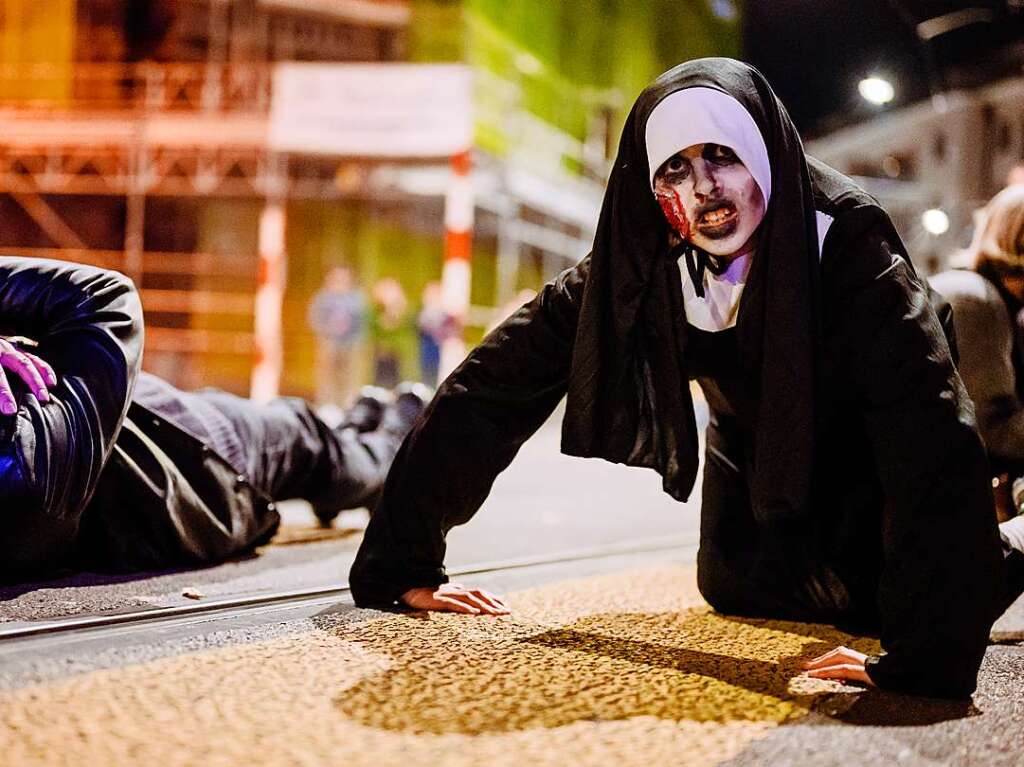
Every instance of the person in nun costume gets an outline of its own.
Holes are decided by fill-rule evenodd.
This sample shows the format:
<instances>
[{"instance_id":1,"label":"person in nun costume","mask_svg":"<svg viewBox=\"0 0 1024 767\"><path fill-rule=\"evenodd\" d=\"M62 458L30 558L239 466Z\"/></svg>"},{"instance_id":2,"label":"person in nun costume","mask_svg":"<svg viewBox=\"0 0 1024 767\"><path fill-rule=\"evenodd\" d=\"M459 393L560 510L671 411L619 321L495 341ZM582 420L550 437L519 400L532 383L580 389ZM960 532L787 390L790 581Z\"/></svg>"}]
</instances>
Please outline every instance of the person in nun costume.
<instances>
[{"instance_id":1,"label":"person in nun costume","mask_svg":"<svg viewBox=\"0 0 1024 767\"><path fill-rule=\"evenodd\" d=\"M495 615L508 612L500 597L448 583L443 564L446 532L470 519L519 448L567 395L562 452L657 470L669 495L685 501L695 486L699 439L688 381L697 379L711 407L703 478L698 583L704 598L720 613L829 623L880 635L884 654L872 657L841 647L807 663L808 673L922 695L965 698L974 691L991 624L1015 594L992 511L990 477L973 412L937 313L885 211L847 178L805 155L795 127L763 76L745 63L723 58L683 63L660 77L639 96L626 122L609 181L591 253L485 338L443 385L399 452L350 574L355 602Z\"/></svg>"}]
</instances>

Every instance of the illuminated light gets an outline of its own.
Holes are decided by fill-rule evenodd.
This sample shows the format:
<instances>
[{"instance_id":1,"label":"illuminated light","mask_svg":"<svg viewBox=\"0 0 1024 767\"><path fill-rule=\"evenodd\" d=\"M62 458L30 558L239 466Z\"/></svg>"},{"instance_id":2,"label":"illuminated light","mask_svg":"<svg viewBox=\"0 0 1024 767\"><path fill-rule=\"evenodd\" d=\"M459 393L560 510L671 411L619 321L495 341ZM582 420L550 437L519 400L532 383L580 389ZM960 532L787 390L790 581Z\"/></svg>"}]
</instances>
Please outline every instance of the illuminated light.
<instances>
[{"instance_id":1,"label":"illuminated light","mask_svg":"<svg viewBox=\"0 0 1024 767\"><path fill-rule=\"evenodd\" d=\"M334 180L336 188L341 192L346 193L353 193L359 190L363 186L365 173L364 169L360 165L353 163L342 163L337 169Z\"/></svg>"},{"instance_id":2,"label":"illuminated light","mask_svg":"<svg viewBox=\"0 0 1024 767\"><path fill-rule=\"evenodd\" d=\"M949 230L950 224L948 215L941 209L934 208L925 211L922 215L921 220L923 228L930 234L937 236L944 234Z\"/></svg>"},{"instance_id":3,"label":"illuminated light","mask_svg":"<svg viewBox=\"0 0 1024 767\"><path fill-rule=\"evenodd\" d=\"M892 101L895 95L894 86L887 80L878 76L873 76L861 80L858 85L858 90L861 96L870 103L877 105L883 105Z\"/></svg>"}]
</instances>

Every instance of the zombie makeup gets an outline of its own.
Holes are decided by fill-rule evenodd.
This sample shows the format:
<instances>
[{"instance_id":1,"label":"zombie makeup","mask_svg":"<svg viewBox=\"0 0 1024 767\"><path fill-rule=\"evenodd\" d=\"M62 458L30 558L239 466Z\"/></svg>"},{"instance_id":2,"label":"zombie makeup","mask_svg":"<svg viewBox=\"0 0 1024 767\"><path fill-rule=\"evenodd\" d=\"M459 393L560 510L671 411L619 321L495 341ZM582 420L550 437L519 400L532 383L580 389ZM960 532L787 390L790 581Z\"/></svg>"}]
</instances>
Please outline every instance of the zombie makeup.
<instances>
[{"instance_id":1,"label":"zombie makeup","mask_svg":"<svg viewBox=\"0 0 1024 767\"><path fill-rule=\"evenodd\" d=\"M669 173L663 176L656 177L655 188L655 196L667 220L674 231L684 240L689 240L691 235L691 227L682 198L677 188L669 179Z\"/></svg>"},{"instance_id":2,"label":"zombie makeup","mask_svg":"<svg viewBox=\"0 0 1024 767\"><path fill-rule=\"evenodd\" d=\"M670 225L684 239L711 254L729 259L750 251L757 231L765 212L765 202L758 184L733 150L729 147L714 143L704 143L687 147L664 162L654 176L654 193Z\"/></svg>"},{"instance_id":3,"label":"zombie makeup","mask_svg":"<svg viewBox=\"0 0 1024 767\"><path fill-rule=\"evenodd\" d=\"M750 249L755 233L767 210L771 195L771 172L766 145L754 119L735 98L714 88L694 87L671 93L655 106L647 120L645 138L652 191L672 228L682 237L710 254L730 259Z\"/></svg>"}]
</instances>

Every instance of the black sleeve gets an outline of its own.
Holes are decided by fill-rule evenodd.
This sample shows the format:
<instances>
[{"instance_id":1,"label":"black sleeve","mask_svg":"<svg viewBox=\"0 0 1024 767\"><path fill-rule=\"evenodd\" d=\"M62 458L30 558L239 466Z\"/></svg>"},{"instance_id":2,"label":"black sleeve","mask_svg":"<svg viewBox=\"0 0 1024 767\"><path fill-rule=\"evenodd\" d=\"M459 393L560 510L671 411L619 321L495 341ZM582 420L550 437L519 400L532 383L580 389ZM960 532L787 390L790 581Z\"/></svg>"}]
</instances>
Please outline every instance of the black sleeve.
<instances>
[{"instance_id":1,"label":"black sleeve","mask_svg":"<svg viewBox=\"0 0 1024 767\"><path fill-rule=\"evenodd\" d=\"M0 258L0 332L30 337L39 343L34 351L52 366L60 383L50 390L51 403L41 405L12 374L8 376L20 407L15 416L0 416L0 504L16 499L20 507L58 519L75 518L87 504L125 416L142 355L143 327L140 301L131 280L118 273L87 266L40 259Z\"/></svg>"},{"instance_id":2,"label":"black sleeve","mask_svg":"<svg viewBox=\"0 0 1024 767\"><path fill-rule=\"evenodd\" d=\"M882 536L884 563L878 595L884 654L868 660L867 672L878 687L910 693L944 697L967 697L973 692L1002 586L1002 563L986 458L969 398L952 362L946 339L930 303L927 289L894 243L887 226L873 226L854 237L840 255L836 313L850 370L861 399L864 417L885 499Z\"/></svg>"},{"instance_id":3,"label":"black sleeve","mask_svg":"<svg viewBox=\"0 0 1024 767\"><path fill-rule=\"evenodd\" d=\"M424 415L405 440L391 468L379 505L372 517L350 575L350 587L358 605L391 605L410 587L434 586L448 581L443 564L448 530L469 520L484 501L497 475L508 466L523 443L549 416L566 392L579 307L590 259L586 259L543 288L537 297L496 328L443 383Z\"/></svg>"}]
</instances>

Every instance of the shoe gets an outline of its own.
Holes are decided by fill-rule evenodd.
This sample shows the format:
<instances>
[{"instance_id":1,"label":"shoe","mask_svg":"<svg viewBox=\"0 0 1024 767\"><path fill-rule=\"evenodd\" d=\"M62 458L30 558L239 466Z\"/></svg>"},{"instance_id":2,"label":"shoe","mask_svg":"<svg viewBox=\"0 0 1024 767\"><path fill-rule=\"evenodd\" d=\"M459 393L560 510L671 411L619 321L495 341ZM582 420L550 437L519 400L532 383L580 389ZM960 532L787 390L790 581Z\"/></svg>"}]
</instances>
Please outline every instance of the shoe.
<instances>
[{"instance_id":1,"label":"shoe","mask_svg":"<svg viewBox=\"0 0 1024 767\"><path fill-rule=\"evenodd\" d=\"M364 386L360 390L356 399L352 406L345 414L338 428L352 428L361 433L375 431L380 425L387 407L393 400L392 395L385 389L375 386Z\"/></svg>"},{"instance_id":2,"label":"shoe","mask_svg":"<svg viewBox=\"0 0 1024 767\"><path fill-rule=\"evenodd\" d=\"M396 387L393 393L378 387L364 387L350 412L345 425L363 432L383 430L399 440L405 436L415 423L433 395L432 389L420 383L406 382ZM341 510L335 502L312 500L311 505L321 527L330 528ZM380 496L379 492L365 500L364 504L372 514ZM361 417L357 425L356 414Z\"/></svg>"},{"instance_id":3,"label":"shoe","mask_svg":"<svg viewBox=\"0 0 1024 767\"><path fill-rule=\"evenodd\" d=\"M424 384L416 382L403 382L394 389L394 402L387 408L381 421L380 428L400 437L404 437L411 429L422 413L433 396L433 390Z\"/></svg>"}]
</instances>

